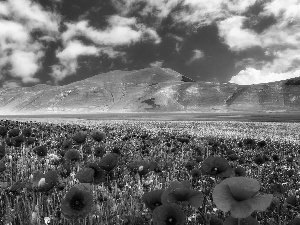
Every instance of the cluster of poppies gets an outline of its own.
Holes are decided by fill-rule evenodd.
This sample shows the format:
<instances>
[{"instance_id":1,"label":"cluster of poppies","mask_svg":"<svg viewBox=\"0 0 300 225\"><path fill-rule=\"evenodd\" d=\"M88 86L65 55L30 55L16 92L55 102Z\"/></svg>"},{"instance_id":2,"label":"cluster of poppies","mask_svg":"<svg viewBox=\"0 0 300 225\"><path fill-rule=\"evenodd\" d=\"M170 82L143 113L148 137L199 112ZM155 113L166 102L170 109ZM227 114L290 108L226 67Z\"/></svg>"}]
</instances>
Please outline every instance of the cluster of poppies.
<instances>
[{"instance_id":1,"label":"cluster of poppies","mask_svg":"<svg viewBox=\"0 0 300 225\"><path fill-rule=\"evenodd\" d=\"M95 127L88 127L77 125L60 125L36 123L25 123L10 121L1 121L0 128L1 143L0 148L0 184L1 198L9 201L5 210L11 207L24 207L31 212L31 224L37 223L38 218L43 217L49 221L59 221L63 219L81 221L91 217L96 221L108 221L109 214L104 214L105 209L112 213L116 211L122 212L123 216L110 218L114 223L133 224L141 224L153 222L153 224L199 224L207 222L211 224L254 224L287 221L291 224L297 224L297 213L299 209L298 174L297 146L287 143L279 143L268 140L260 141L249 138L238 140L229 140L213 137L201 138L185 133L158 131L145 131L131 125L105 125L99 130ZM130 212L124 212L126 201L136 204L141 211L128 219ZM49 207L41 206L38 202L50 201L53 206ZM20 223L26 213L17 216L13 223ZM276 216L275 212L286 213L288 217ZM35 207L24 205L27 200ZM8 215L7 211L0 211L0 215ZM284 152L279 152L283 147L287 147ZM268 220L262 217L268 214ZM121 195L125 202L121 203ZM117 205L122 203L122 209ZM20 204L19 198L24 199ZM124 214L128 214L125 220Z\"/></svg>"}]
</instances>

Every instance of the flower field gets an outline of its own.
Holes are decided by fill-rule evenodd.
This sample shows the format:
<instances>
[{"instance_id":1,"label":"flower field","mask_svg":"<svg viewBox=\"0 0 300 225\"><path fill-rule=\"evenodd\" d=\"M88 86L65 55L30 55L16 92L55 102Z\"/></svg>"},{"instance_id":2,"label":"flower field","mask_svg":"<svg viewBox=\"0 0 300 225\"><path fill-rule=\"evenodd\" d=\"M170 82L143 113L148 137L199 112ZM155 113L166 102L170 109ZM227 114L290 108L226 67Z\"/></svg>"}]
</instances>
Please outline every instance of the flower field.
<instances>
[{"instance_id":1,"label":"flower field","mask_svg":"<svg viewBox=\"0 0 300 225\"><path fill-rule=\"evenodd\" d=\"M84 224L157 225L170 224L174 225L189 224L210 225L258 224L291 225L300 224L300 184L299 180L300 152L300 123L272 123L220 121L216 122L128 121L124 120L104 121L77 119L46 119L20 120L0 120L0 224Z\"/></svg>"}]
</instances>

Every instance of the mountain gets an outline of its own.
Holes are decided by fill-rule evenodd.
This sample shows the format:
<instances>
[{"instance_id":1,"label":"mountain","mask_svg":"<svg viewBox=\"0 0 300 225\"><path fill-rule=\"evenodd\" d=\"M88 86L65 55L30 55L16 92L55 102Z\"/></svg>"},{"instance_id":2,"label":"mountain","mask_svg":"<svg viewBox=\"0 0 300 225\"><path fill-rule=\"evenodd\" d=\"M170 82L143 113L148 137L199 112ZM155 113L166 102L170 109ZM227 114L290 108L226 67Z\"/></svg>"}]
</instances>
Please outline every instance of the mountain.
<instances>
[{"instance_id":1,"label":"mountain","mask_svg":"<svg viewBox=\"0 0 300 225\"><path fill-rule=\"evenodd\" d=\"M176 111L201 112L222 112L245 111L249 112L270 111L300 111L300 78L295 78L287 80L264 84L250 85L240 85L228 83L196 82L191 79L168 68L147 68L142 70L132 71L114 71L94 76L84 80L76 82L63 86L53 86L41 84L31 87L24 87L0 89L0 114L30 114L73 113L121 112L172 112Z\"/></svg>"}]
</instances>

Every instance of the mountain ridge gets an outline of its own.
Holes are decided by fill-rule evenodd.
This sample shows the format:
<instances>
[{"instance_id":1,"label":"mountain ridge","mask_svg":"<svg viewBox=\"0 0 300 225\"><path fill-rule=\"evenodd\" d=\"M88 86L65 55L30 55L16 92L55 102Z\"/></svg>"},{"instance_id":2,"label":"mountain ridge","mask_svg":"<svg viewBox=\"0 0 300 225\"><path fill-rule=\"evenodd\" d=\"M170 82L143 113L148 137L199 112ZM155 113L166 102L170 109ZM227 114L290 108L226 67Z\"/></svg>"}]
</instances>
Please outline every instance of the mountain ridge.
<instances>
[{"instance_id":1,"label":"mountain ridge","mask_svg":"<svg viewBox=\"0 0 300 225\"><path fill-rule=\"evenodd\" d=\"M52 86L45 84L39 84L32 87L23 87L0 89L0 115L20 114L83 113L118 112L210 112L261 111L296 111L300 110L300 77L268 83L249 85L239 85L231 83L201 82L197 82L169 68L161 68L153 67L132 71L122 71L118 70L93 76L84 80L78 81L62 86Z\"/></svg>"}]
</instances>

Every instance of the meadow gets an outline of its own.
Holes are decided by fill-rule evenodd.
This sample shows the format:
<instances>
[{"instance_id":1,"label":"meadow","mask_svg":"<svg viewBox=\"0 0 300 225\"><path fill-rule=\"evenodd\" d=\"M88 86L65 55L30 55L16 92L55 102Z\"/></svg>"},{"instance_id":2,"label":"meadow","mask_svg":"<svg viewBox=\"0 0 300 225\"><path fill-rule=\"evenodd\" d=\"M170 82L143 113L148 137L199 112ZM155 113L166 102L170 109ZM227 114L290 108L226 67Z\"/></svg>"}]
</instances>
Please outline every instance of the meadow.
<instances>
[{"instance_id":1,"label":"meadow","mask_svg":"<svg viewBox=\"0 0 300 225\"><path fill-rule=\"evenodd\" d=\"M136 224L226 224L290 224L299 224L300 194L299 172L300 158L300 123L286 122L257 122L225 121L191 121L137 120L122 120L86 118L56 117L48 118L45 116L32 118L23 117L4 119L0 120L0 224Z\"/></svg>"}]
</instances>

